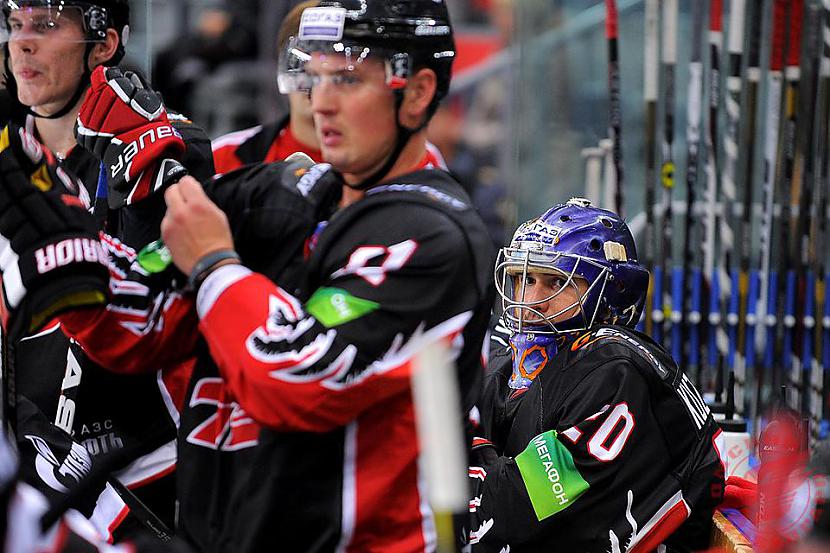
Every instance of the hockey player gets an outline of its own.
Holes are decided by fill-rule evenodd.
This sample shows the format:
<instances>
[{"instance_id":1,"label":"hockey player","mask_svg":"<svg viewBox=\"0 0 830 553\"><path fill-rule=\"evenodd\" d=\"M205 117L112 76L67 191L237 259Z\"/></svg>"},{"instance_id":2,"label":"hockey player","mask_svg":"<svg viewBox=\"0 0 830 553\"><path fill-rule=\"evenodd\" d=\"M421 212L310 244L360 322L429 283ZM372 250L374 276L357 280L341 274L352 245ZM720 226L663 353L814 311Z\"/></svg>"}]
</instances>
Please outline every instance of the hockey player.
<instances>
[{"instance_id":1,"label":"hockey player","mask_svg":"<svg viewBox=\"0 0 830 553\"><path fill-rule=\"evenodd\" d=\"M74 131L77 118L107 122L115 128L129 126L132 110L111 111L109 106L81 106L95 73L100 88L102 66L112 66L122 60L129 29L129 5L127 0L29 0L3 1L0 5L4 18L5 81L16 109L15 119L55 154L62 168L81 178L80 198L88 205L97 195L96 216L115 238L139 247L156 237L165 206L159 199L127 202L114 191L109 195L107 174L102 174L100 158L76 142ZM118 451L129 452L116 466L120 480L133 488L169 525L173 524L176 411L170 394L176 396L175 383L154 374L126 377L109 373L88 360L79 346L71 343L54 323L35 335L23 337L12 348L18 372L17 390L33 401L46 418L71 435L92 459ZM177 134L167 141L192 173L204 177L213 173L207 136L185 118L161 111L153 122L141 117L146 126L174 127ZM53 459L61 466L65 458L25 439L26 429L20 429L22 461ZM141 153L133 159L133 167L144 171L142 180L152 182L163 167ZM55 484L47 477L34 482L48 497L65 492L68 486ZM156 100L150 90L142 100ZM36 477L44 472L27 466ZM118 507L112 517L124 518Z\"/></svg>"},{"instance_id":2,"label":"hockey player","mask_svg":"<svg viewBox=\"0 0 830 553\"><path fill-rule=\"evenodd\" d=\"M3 43L5 65L4 80L14 106L12 121L24 127L56 155L62 165L81 178L91 199L95 199L99 183L100 160L86 149L77 147L74 130L84 96L88 91L94 68L101 66L115 66L123 59L129 31L129 0L0 0L6 27ZM201 179L213 175L212 157L209 149L209 142L203 131L179 114L165 113L159 117L168 120L175 127L185 147L180 159L192 174ZM157 237L134 225L112 220L107 232L125 239L134 247L139 248ZM146 203L140 216L146 220L150 209L156 212L156 224L164 212ZM151 181L157 174L148 166L143 178ZM121 208L126 202L112 197L110 204L115 208ZM123 236L123 226L129 226L137 235ZM119 216L130 217L130 210L124 210ZM96 116L102 119L113 114L100 113Z\"/></svg>"},{"instance_id":3,"label":"hockey player","mask_svg":"<svg viewBox=\"0 0 830 553\"><path fill-rule=\"evenodd\" d=\"M411 357L426 343L443 340L454 347L466 413L477 395L481 349L491 303L490 260L486 231L461 188L446 172L432 170L423 130L441 97L447 92L454 49L446 5L436 0L324 2L320 8L304 11L287 79L296 89L309 91L323 157L331 164L304 168L275 164L231 174L207 186L227 215L210 202L195 179L186 177L165 193L169 210L162 229L175 260L197 292L195 314L191 295L169 291L143 310L118 308L119 295L133 300L148 289L115 280L109 309L75 310L61 317L66 329L100 361L115 370L140 372L148 366L169 365L194 352L196 321L222 376L193 381L180 440L213 456L250 444L251 419L263 425L249 481L241 495L226 496L222 468L180 491L181 519L186 535L210 551L433 550L435 538L427 496L420 483L409 375ZM237 223L248 220L234 202L242 193L256 187L259 203L269 202L278 181L294 181L294 189L311 199L319 183L328 179L342 191L341 208L308 242L310 257L298 286L279 286L235 261L234 246L248 267L269 261L238 236ZM49 310L66 308L66 301L41 282L87 274L84 289L98 290L100 265L94 261L74 259L71 271L24 277L26 291L11 318L19 321L33 301ZM19 260L31 259L31 247L19 230L1 227ZM205 506L214 504L212 493L235 517L231 526L206 519ZM284 230L275 232L263 246L294 245L298 235ZM19 193L31 186L19 178L0 179L0 185ZM185 418L198 411L203 419L192 431L183 430ZM280 170L271 176L271 188L259 188L258 173ZM3 266L3 275L13 274L17 261ZM181 459L181 470L196 470L195 464Z\"/></svg>"},{"instance_id":4,"label":"hockey player","mask_svg":"<svg viewBox=\"0 0 830 553\"><path fill-rule=\"evenodd\" d=\"M504 310L504 320L511 331L509 347L493 351L480 407L480 438L474 439L473 464L469 472L477 488L471 506L471 543L474 551L526 551L651 552L663 543L669 551L693 551L707 548L712 514L723 493L723 474L716 425L697 391L662 348L631 328L638 318L648 283L648 272L638 263L634 241L626 225L615 213L592 207L587 200L575 199L519 226L509 246L500 251L496 266L496 285Z\"/></svg>"},{"instance_id":5,"label":"hockey player","mask_svg":"<svg viewBox=\"0 0 830 553\"><path fill-rule=\"evenodd\" d=\"M278 122L261 125L227 134L214 140L212 144L215 167L218 174L226 173L250 163L281 161L294 152L303 152L316 161L322 160L317 137L315 133L313 116L308 92L294 89L291 82L280 83L280 91L287 96L289 107L289 114ZM318 6L320 0L309 0L294 7L286 16L281 25L278 35L278 50L283 73L287 71L288 58L290 58L288 47L289 40L295 39L298 31L301 15L306 8ZM426 148L431 157L430 163L437 167L446 168L446 164L437 148L427 141Z\"/></svg>"},{"instance_id":6,"label":"hockey player","mask_svg":"<svg viewBox=\"0 0 830 553\"><path fill-rule=\"evenodd\" d=\"M308 95L298 90L287 94L289 114L281 120L230 133L214 140L212 146L216 172L220 174L229 172L248 163L281 161L294 152L303 152L316 161L322 160L314 129L313 117ZM281 24L277 39L277 51L281 57L285 51L289 40L297 35L301 14L305 9L319 5L319 0L307 0L294 7L286 16Z\"/></svg>"}]
</instances>

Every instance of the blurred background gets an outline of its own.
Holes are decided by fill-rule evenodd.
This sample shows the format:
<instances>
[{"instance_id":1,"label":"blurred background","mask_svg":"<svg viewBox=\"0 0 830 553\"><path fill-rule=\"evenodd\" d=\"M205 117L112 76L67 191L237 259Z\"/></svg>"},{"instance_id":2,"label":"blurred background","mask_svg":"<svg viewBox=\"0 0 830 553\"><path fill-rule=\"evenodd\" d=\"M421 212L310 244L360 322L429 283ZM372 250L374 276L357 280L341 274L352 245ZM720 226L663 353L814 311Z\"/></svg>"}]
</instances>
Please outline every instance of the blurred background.
<instances>
[{"instance_id":1,"label":"blurred background","mask_svg":"<svg viewBox=\"0 0 830 553\"><path fill-rule=\"evenodd\" d=\"M516 222L532 217L545 206L585 193L585 164L580 152L607 136L608 114L607 56L604 2L593 0L447 0L456 26L458 45L453 91L430 127L431 140L441 149L451 167L472 192L498 246ZM152 81L170 106L189 115L213 137L279 117L286 107L276 89L276 32L283 17L296 2L282 0L132 0L133 25L128 47L128 63L152 76ZM642 0L620 0L624 156L642 160ZM626 167L626 213L630 216L642 210L642 168ZM686 100L678 93L678 105ZM681 26L689 17L682 13Z\"/></svg>"}]
</instances>

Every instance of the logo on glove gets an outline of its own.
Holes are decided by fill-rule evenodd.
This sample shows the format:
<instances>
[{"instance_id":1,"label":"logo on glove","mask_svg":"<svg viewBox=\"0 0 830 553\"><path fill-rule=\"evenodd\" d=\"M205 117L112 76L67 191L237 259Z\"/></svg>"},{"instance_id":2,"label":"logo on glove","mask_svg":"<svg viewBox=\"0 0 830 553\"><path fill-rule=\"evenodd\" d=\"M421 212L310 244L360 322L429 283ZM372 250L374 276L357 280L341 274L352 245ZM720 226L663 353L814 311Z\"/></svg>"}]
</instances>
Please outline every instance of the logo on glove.
<instances>
[{"instance_id":1,"label":"logo on glove","mask_svg":"<svg viewBox=\"0 0 830 553\"><path fill-rule=\"evenodd\" d=\"M129 165L138 153L142 151L147 145L152 144L160 140L175 136L181 139L179 133L170 125L151 128L143 133L135 140L130 143L119 155L115 164L110 166L110 174L114 178L126 169L129 171ZM126 178L129 180L129 173ZM112 139L114 144L116 139Z\"/></svg>"},{"instance_id":2,"label":"logo on glove","mask_svg":"<svg viewBox=\"0 0 830 553\"><path fill-rule=\"evenodd\" d=\"M106 259L106 254L98 240L87 238L71 238L46 246L35 251L35 256L38 274L43 274L58 268L77 262L104 263Z\"/></svg>"}]
</instances>

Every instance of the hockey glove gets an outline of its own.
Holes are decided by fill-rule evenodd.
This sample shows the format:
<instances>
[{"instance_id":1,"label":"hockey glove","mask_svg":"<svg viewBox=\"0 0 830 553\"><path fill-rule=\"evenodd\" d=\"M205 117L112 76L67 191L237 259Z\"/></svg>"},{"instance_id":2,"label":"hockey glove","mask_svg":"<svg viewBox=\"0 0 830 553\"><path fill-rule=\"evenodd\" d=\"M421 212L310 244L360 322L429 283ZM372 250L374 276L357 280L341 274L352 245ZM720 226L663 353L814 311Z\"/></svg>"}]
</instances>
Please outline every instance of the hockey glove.
<instances>
[{"instance_id":1,"label":"hockey glove","mask_svg":"<svg viewBox=\"0 0 830 553\"><path fill-rule=\"evenodd\" d=\"M166 186L177 181L188 173L178 161L186 149L179 132L171 125L159 94L149 89L134 72L122 72L119 68L98 66L92 73L90 86L80 110L75 131L77 142L102 160L108 171L108 202L112 210L138 202L154 193L162 191Z\"/></svg>"},{"instance_id":2,"label":"hockey glove","mask_svg":"<svg viewBox=\"0 0 830 553\"><path fill-rule=\"evenodd\" d=\"M2 282L3 324L13 337L38 329L60 311L77 307L103 304L106 300L109 276L105 254L100 244L95 221L78 195L82 185L61 168L56 167L52 154L21 128L10 124L0 134L0 278Z\"/></svg>"}]
</instances>

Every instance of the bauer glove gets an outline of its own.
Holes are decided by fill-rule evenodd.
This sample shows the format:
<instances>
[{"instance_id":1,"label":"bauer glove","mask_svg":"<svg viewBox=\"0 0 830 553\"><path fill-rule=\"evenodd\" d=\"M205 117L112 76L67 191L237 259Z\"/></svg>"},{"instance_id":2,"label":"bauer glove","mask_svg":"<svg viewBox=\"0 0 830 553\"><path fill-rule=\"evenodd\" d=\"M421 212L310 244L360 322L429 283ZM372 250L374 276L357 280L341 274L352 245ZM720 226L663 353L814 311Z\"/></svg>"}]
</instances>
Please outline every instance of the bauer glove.
<instances>
[{"instance_id":1,"label":"bauer glove","mask_svg":"<svg viewBox=\"0 0 830 553\"><path fill-rule=\"evenodd\" d=\"M98 66L92 73L91 84L80 110L75 131L77 142L100 158L107 169L109 206L114 209L139 202L188 174L178 160L185 150L185 144L177 130L171 125L160 95L147 87L137 74L129 71L123 72L118 68Z\"/></svg>"},{"instance_id":2,"label":"bauer glove","mask_svg":"<svg viewBox=\"0 0 830 553\"><path fill-rule=\"evenodd\" d=\"M19 126L9 125L0 134L0 279L2 283L3 326L15 337L36 330L62 310L105 303L109 277L106 255L101 246L95 221L80 197L81 183L57 166L51 153Z\"/></svg>"}]
</instances>

